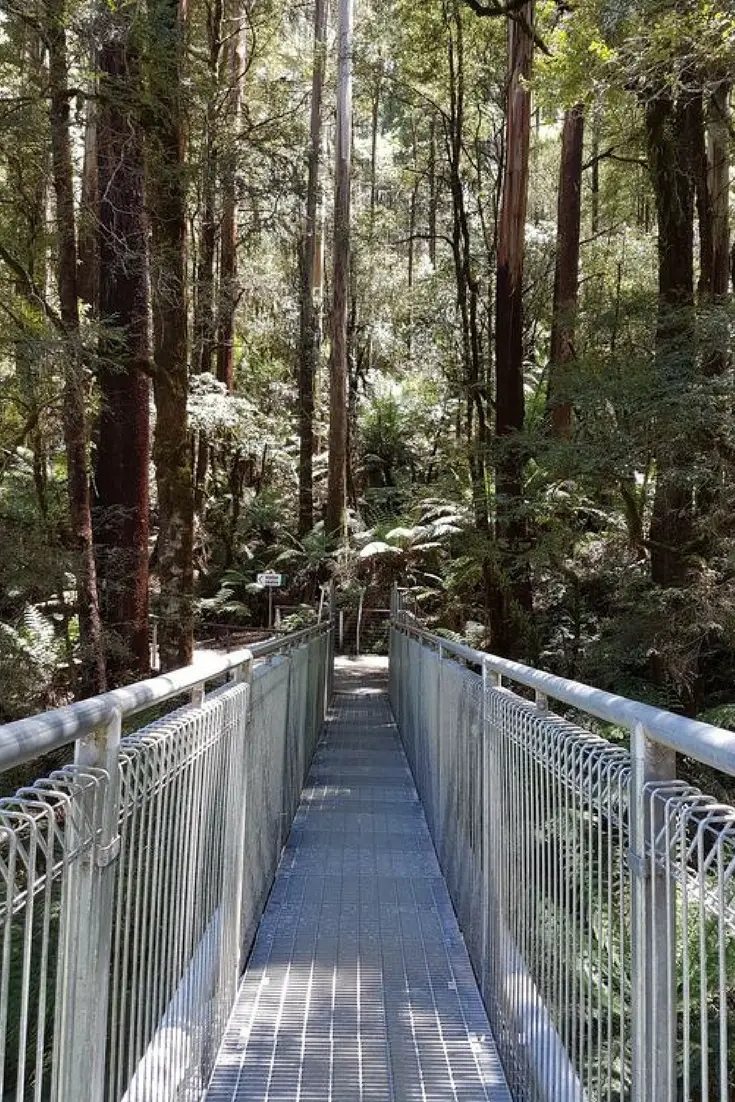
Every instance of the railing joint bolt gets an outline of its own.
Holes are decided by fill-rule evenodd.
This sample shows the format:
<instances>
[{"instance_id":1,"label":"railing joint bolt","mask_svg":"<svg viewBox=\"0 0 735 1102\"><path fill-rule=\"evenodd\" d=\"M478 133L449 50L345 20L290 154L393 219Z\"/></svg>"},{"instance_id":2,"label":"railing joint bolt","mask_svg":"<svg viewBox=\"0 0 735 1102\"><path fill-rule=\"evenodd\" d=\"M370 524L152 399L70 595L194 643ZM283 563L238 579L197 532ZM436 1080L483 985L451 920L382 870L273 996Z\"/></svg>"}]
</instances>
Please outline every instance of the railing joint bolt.
<instances>
[{"instance_id":1,"label":"railing joint bolt","mask_svg":"<svg viewBox=\"0 0 735 1102\"><path fill-rule=\"evenodd\" d=\"M121 837L118 835L106 845L97 846L95 857L97 867L104 868L110 865L118 858L121 851Z\"/></svg>"}]
</instances>

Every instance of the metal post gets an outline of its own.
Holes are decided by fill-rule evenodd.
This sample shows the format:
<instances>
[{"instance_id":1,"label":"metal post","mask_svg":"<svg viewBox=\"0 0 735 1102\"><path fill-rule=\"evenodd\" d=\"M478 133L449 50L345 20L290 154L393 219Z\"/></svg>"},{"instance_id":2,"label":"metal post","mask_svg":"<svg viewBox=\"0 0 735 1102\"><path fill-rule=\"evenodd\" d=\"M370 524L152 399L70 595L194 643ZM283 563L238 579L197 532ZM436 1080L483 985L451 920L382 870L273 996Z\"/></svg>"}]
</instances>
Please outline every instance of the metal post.
<instances>
[{"instance_id":1,"label":"metal post","mask_svg":"<svg viewBox=\"0 0 735 1102\"><path fill-rule=\"evenodd\" d=\"M205 698L205 683L203 682L198 684L191 689L190 696L191 704L197 707L201 707Z\"/></svg>"},{"instance_id":2,"label":"metal post","mask_svg":"<svg viewBox=\"0 0 735 1102\"><path fill-rule=\"evenodd\" d=\"M271 629L273 625L273 587L268 585L268 628Z\"/></svg>"},{"instance_id":3,"label":"metal post","mask_svg":"<svg viewBox=\"0 0 735 1102\"><path fill-rule=\"evenodd\" d=\"M243 963L240 958L242 951L242 915L243 911L246 810L245 806L246 786L245 768L246 760L246 746L252 708L252 689L253 655L248 651L245 661L234 669L231 676L233 682L246 685L246 699L241 728L238 732L237 763L235 782L231 788L232 803L227 808L228 845L232 848L226 858L225 866L234 878L232 943L235 948L233 961L220 960L221 982L227 978L221 973L235 966L234 982L236 986Z\"/></svg>"},{"instance_id":4,"label":"metal post","mask_svg":"<svg viewBox=\"0 0 735 1102\"><path fill-rule=\"evenodd\" d=\"M676 753L650 739L641 723L632 730L631 831L631 850L629 854L632 888L632 1102L676 1102L676 938L675 893L669 890L666 873L653 859L654 846L664 806L653 797L653 785L674 779L676 775Z\"/></svg>"},{"instance_id":5,"label":"metal post","mask_svg":"<svg viewBox=\"0 0 735 1102\"><path fill-rule=\"evenodd\" d=\"M360 593L357 616L356 631L356 656L360 657L360 642L361 626L363 610L364 595L365 591L361 589Z\"/></svg>"},{"instance_id":6,"label":"metal post","mask_svg":"<svg viewBox=\"0 0 735 1102\"><path fill-rule=\"evenodd\" d=\"M334 674L335 640L335 634L334 621L330 619L327 636L326 651L326 666L324 684L324 694L322 712L320 718L320 722L326 716L331 700Z\"/></svg>"},{"instance_id":7,"label":"metal post","mask_svg":"<svg viewBox=\"0 0 735 1102\"><path fill-rule=\"evenodd\" d=\"M436 749L432 781L433 825L435 847L440 853L443 840L441 833L444 821L442 801L442 791L441 784L443 773L442 748L442 689L443 651L441 641L437 648L438 662L437 666Z\"/></svg>"},{"instance_id":8,"label":"metal post","mask_svg":"<svg viewBox=\"0 0 735 1102\"><path fill-rule=\"evenodd\" d=\"M344 610L340 608L339 615L339 629L338 644L340 653L343 653L344 645Z\"/></svg>"},{"instance_id":9,"label":"metal post","mask_svg":"<svg viewBox=\"0 0 735 1102\"><path fill-rule=\"evenodd\" d=\"M159 668L158 651L158 620L154 617L151 622L150 664L152 669L156 670Z\"/></svg>"},{"instance_id":10,"label":"metal post","mask_svg":"<svg viewBox=\"0 0 735 1102\"><path fill-rule=\"evenodd\" d=\"M121 731L121 712L115 710L108 724L76 743L75 764L81 772L101 777L99 784L89 788L84 799L85 820L93 826L93 845L72 860L62 902L61 952L57 976L58 1050L53 1096L56 1102L97 1102L104 1097L104 1085L109 1005L109 983L116 860L119 854L119 747Z\"/></svg>"},{"instance_id":11,"label":"metal post","mask_svg":"<svg viewBox=\"0 0 735 1102\"><path fill-rule=\"evenodd\" d=\"M488 657L483 655L482 666L482 786L483 832L482 872L483 880L483 948L482 952L483 966L481 981L482 995L486 997L489 978L488 974L491 946L494 940L490 930L491 919L497 918L496 905L492 895L494 885L493 881L490 856L493 843L499 841L493 838L491 826L491 809L495 807L500 794L492 789L491 777L493 772L492 767L488 706L488 696L492 690L502 686L502 677L490 667ZM497 951L497 947L493 945L493 951Z\"/></svg>"}]
</instances>

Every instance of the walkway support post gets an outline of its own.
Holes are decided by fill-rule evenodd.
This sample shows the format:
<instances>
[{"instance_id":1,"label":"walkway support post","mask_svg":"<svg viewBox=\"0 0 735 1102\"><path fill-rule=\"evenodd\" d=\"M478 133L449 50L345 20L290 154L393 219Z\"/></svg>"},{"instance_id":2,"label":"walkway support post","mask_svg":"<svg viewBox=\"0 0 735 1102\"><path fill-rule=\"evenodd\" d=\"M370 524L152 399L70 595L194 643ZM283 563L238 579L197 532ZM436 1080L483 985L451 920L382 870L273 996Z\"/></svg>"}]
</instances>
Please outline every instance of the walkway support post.
<instances>
[{"instance_id":1,"label":"walkway support post","mask_svg":"<svg viewBox=\"0 0 735 1102\"><path fill-rule=\"evenodd\" d=\"M77 742L75 752L75 770L81 787L79 816L70 828L82 851L73 856L61 906L60 958L57 973L57 1044L54 1098L62 1102L98 1102L104 1095L108 1018L108 1001L115 880L115 864L120 852L119 821L119 750L121 731L121 712L117 708L105 725Z\"/></svg>"},{"instance_id":2,"label":"walkway support post","mask_svg":"<svg viewBox=\"0 0 735 1102\"><path fill-rule=\"evenodd\" d=\"M247 790L245 767L247 759L244 748L251 724L252 700L253 653L248 651L244 662L236 667L231 674L231 680L235 683L245 685L247 693L242 726L237 734L241 752L237 754L238 770L228 796L227 823L227 852L224 866L233 869L234 885L233 913L234 917L232 939L235 950L232 955L237 965L231 978L234 997L240 974L245 962L243 948L243 908L245 835L247 819L244 797ZM220 956L220 968L228 967L228 954L222 952Z\"/></svg>"},{"instance_id":3,"label":"walkway support post","mask_svg":"<svg viewBox=\"0 0 735 1102\"><path fill-rule=\"evenodd\" d=\"M488 997L488 970L490 966L490 949L492 942L490 927L495 905L490 898L491 886L494 882L494 871L492 867L491 848L499 843L491 826L491 814L499 795L494 789L495 774L493 768L489 710L488 699L491 692L502 687L502 678L498 673L490 668L488 656L483 656L481 668L482 682L481 742L482 754L482 803L483 825L482 859L483 895L482 957L483 963L480 985L483 998Z\"/></svg>"},{"instance_id":4,"label":"walkway support post","mask_svg":"<svg viewBox=\"0 0 735 1102\"><path fill-rule=\"evenodd\" d=\"M630 821L631 829L631 849L629 855L632 890L632 1102L676 1102L676 894L664 862L656 860L656 839L662 825L663 801L655 799L656 790L676 778L676 753L649 738L642 724L635 723L631 732L632 767Z\"/></svg>"}]
</instances>

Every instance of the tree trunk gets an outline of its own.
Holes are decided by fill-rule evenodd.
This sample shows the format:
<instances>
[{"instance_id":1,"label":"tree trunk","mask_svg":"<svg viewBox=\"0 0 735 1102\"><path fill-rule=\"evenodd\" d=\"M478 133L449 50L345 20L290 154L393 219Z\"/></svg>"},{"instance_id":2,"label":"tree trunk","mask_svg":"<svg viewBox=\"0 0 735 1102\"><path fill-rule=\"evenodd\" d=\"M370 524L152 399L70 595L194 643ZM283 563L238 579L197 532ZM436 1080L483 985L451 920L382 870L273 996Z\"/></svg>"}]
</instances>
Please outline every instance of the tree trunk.
<instances>
[{"instance_id":1,"label":"tree trunk","mask_svg":"<svg viewBox=\"0 0 735 1102\"><path fill-rule=\"evenodd\" d=\"M436 167L436 121L433 114L430 121L429 142L428 177L428 221L429 257L432 268L436 268L437 211L438 207L438 185Z\"/></svg>"},{"instance_id":2,"label":"tree trunk","mask_svg":"<svg viewBox=\"0 0 735 1102\"><path fill-rule=\"evenodd\" d=\"M350 279L350 187L352 92L352 40L353 0L339 0L339 45L335 185L332 333L328 480L326 522L327 533L343 539L346 531L347 402L347 338Z\"/></svg>"},{"instance_id":3,"label":"tree trunk","mask_svg":"<svg viewBox=\"0 0 735 1102\"><path fill-rule=\"evenodd\" d=\"M409 220L408 224L409 232L407 268L408 315L407 320L406 353L409 365L413 357L414 307L413 299L415 258L415 235L416 231L419 183L417 178L411 191L409 203ZM414 139L414 166L416 162L416 147Z\"/></svg>"},{"instance_id":4,"label":"tree trunk","mask_svg":"<svg viewBox=\"0 0 735 1102\"><path fill-rule=\"evenodd\" d=\"M321 302L316 299L316 286L321 293L321 280L317 280L320 259L318 255L318 221L322 140L322 103L324 82L328 0L316 0L314 16L314 54L310 119L310 135L306 208L306 224L302 263L300 356L299 363L299 534L304 536L313 526L314 385L321 346Z\"/></svg>"},{"instance_id":5,"label":"tree trunk","mask_svg":"<svg viewBox=\"0 0 735 1102\"><path fill-rule=\"evenodd\" d=\"M693 160L693 175L700 243L700 262L697 295L701 305L710 305L712 300L714 246L713 233L713 210L708 162L703 100L702 94L698 93L692 97L691 107L694 145L692 152Z\"/></svg>"},{"instance_id":6,"label":"tree trunk","mask_svg":"<svg viewBox=\"0 0 735 1102\"><path fill-rule=\"evenodd\" d=\"M78 263L77 285L78 297L90 307L94 315L98 312L97 295L99 284L99 201L97 170L97 107L91 100L86 107L86 111L80 205L77 241Z\"/></svg>"},{"instance_id":7,"label":"tree trunk","mask_svg":"<svg viewBox=\"0 0 735 1102\"><path fill-rule=\"evenodd\" d=\"M101 406L95 464L93 518L98 559L98 579L102 617L106 632L108 677L113 684L128 676L143 677L149 670L148 619L148 501L150 358L148 331L147 227L145 211L143 145L139 116L141 100L140 65L134 42L130 5L119 2L103 9L103 40L98 59L100 78L97 152L100 201L99 287L98 300L103 331L99 341Z\"/></svg>"},{"instance_id":8,"label":"tree trunk","mask_svg":"<svg viewBox=\"0 0 735 1102\"><path fill-rule=\"evenodd\" d=\"M645 118L649 165L657 205L659 301L656 346L658 389L677 413L683 410L695 373L694 263L693 243L696 122L690 95L675 103L663 93L645 104ZM686 441L664 413L656 425L657 478L650 529L652 581L661 586L682 586L687 580L689 551L693 533L693 492L691 474L691 456Z\"/></svg>"},{"instance_id":9,"label":"tree trunk","mask_svg":"<svg viewBox=\"0 0 735 1102\"><path fill-rule=\"evenodd\" d=\"M730 84L723 84L712 94L707 113L708 173L712 220L711 298L713 307L719 311L727 304L729 295L730 233L729 202L730 176L729 148L730 144L729 109ZM717 316L714 328L715 346L705 365L705 370L712 375L720 375L726 370L729 360L729 344L728 323L724 316Z\"/></svg>"},{"instance_id":10,"label":"tree trunk","mask_svg":"<svg viewBox=\"0 0 735 1102\"><path fill-rule=\"evenodd\" d=\"M380 103L383 79L382 56L379 60L379 68L372 94L371 107L371 146L370 169L370 241L372 242L374 236L375 216L377 201L377 149L379 130Z\"/></svg>"},{"instance_id":11,"label":"tree trunk","mask_svg":"<svg viewBox=\"0 0 735 1102\"><path fill-rule=\"evenodd\" d=\"M562 140L557 216L557 244L550 352L547 405L552 433L557 438L569 437L572 427L573 405L569 391L568 366L575 358L575 336L578 299L581 205L581 182L583 153L584 109L581 103L565 112Z\"/></svg>"},{"instance_id":12,"label":"tree trunk","mask_svg":"<svg viewBox=\"0 0 735 1102\"><path fill-rule=\"evenodd\" d=\"M149 144L149 182L152 229L152 282L153 298L156 426L154 452L158 497L158 571L160 582L159 639L162 671L191 663L193 652L193 491L187 412L188 384L188 351L186 281L186 137L182 91L181 59L187 0L153 0L149 9L154 50L149 79L155 110Z\"/></svg>"},{"instance_id":13,"label":"tree trunk","mask_svg":"<svg viewBox=\"0 0 735 1102\"><path fill-rule=\"evenodd\" d=\"M216 328L214 314L215 288L215 265L217 234L217 217L216 213L218 162L218 144L216 106L221 49L223 0L216 0L209 8L207 27L209 52L208 76L211 83L206 111L203 159L201 175L201 209L199 243L196 272L196 290L193 332L192 369L197 372L211 372L216 342Z\"/></svg>"},{"instance_id":14,"label":"tree trunk","mask_svg":"<svg viewBox=\"0 0 735 1102\"><path fill-rule=\"evenodd\" d=\"M235 316L238 299L237 260L237 152L242 100L242 89L245 67L245 40L241 25L242 17L241 0L231 0L225 10L227 41L225 75L229 91L226 99L224 125L227 129L229 145L222 158L222 211L220 257L220 276L217 343L217 376L231 392L234 385L234 344Z\"/></svg>"},{"instance_id":15,"label":"tree trunk","mask_svg":"<svg viewBox=\"0 0 735 1102\"><path fill-rule=\"evenodd\" d=\"M599 172L600 162L599 158L601 121L600 116L601 109L598 103L594 108L592 121L591 166L591 233L593 237L597 235L600 227L599 206L600 185Z\"/></svg>"},{"instance_id":16,"label":"tree trunk","mask_svg":"<svg viewBox=\"0 0 735 1102\"><path fill-rule=\"evenodd\" d=\"M728 106L731 86L723 83L713 94L708 116L708 145L710 172L710 190L713 208L713 294L717 300L721 295L725 299L728 294L730 244L729 205L730 172L729 151L729 111Z\"/></svg>"},{"instance_id":17,"label":"tree trunk","mask_svg":"<svg viewBox=\"0 0 735 1102\"><path fill-rule=\"evenodd\" d=\"M485 387L478 312L480 289L472 254L470 224L465 201L466 188L462 169L464 114L464 50L462 16L456 5L453 10L454 33L449 37L448 52L450 83L450 109L446 122L447 153L453 222L452 242L458 310L461 324L463 369L466 400L466 433L468 464L471 478L473 507L478 530L485 531L489 528L486 474L487 428L484 401Z\"/></svg>"},{"instance_id":18,"label":"tree trunk","mask_svg":"<svg viewBox=\"0 0 735 1102\"><path fill-rule=\"evenodd\" d=\"M67 50L65 27L65 0L51 0L47 5L48 21L46 39L48 47L52 167L55 194L58 244L58 288L61 319L65 329L63 423L67 465L67 479L70 520L75 559L81 664L81 686L84 693L103 693L107 686L103 633L100 615L93 541L87 444L88 430L85 404L84 375L80 343L77 274L77 253L72 152L71 148Z\"/></svg>"},{"instance_id":19,"label":"tree trunk","mask_svg":"<svg viewBox=\"0 0 735 1102\"><path fill-rule=\"evenodd\" d=\"M533 40L522 26L511 20L508 24L509 50L509 73L504 170L498 233L498 261L496 287L496 431L498 451L495 470L497 535L501 548L502 573L507 577L499 580L500 592L497 599L494 645L501 653L510 653L518 647L517 612L530 614L531 604L530 572L525 558L526 526L523 504L523 474L524 452L521 436L524 426L523 355L523 284L525 225L527 205L530 133L530 81L533 57ZM528 28L534 24L534 1L530 0L520 9Z\"/></svg>"}]
</instances>

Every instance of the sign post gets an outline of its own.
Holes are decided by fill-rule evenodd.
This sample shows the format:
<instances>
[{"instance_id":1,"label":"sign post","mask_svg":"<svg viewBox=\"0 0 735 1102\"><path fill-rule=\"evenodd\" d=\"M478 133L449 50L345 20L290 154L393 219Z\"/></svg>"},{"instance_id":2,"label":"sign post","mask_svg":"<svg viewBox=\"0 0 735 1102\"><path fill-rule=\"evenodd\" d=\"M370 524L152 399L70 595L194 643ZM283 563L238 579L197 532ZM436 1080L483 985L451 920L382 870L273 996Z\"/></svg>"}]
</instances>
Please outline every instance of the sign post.
<instances>
[{"instance_id":1,"label":"sign post","mask_svg":"<svg viewBox=\"0 0 735 1102\"><path fill-rule=\"evenodd\" d=\"M285 584L285 576L279 573L271 572L265 572L257 575L257 583L262 586L268 589L268 628L270 629L273 625L273 589L281 587Z\"/></svg>"}]
</instances>

